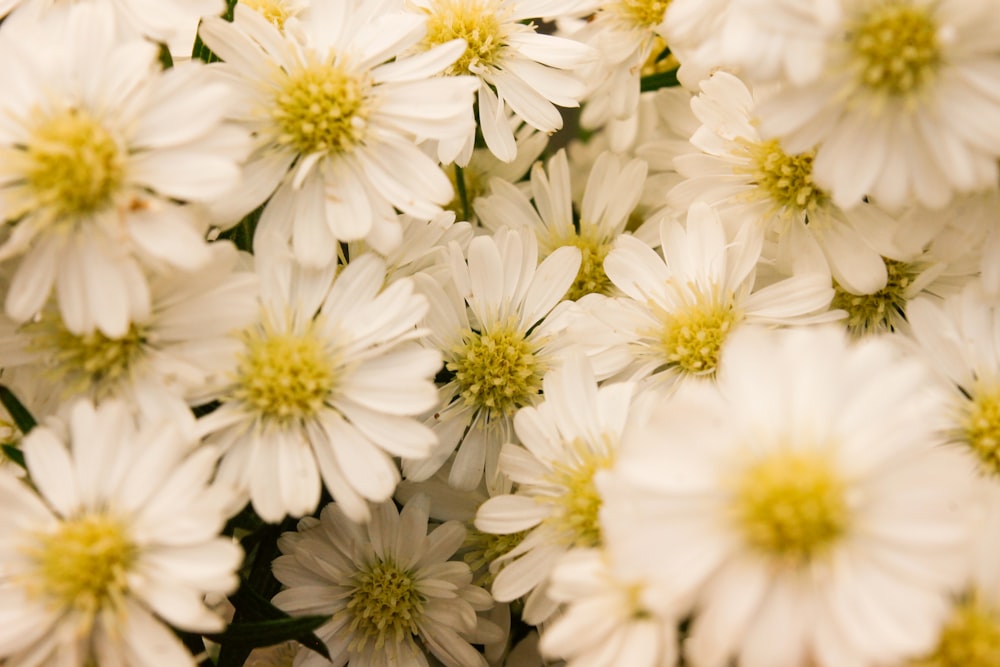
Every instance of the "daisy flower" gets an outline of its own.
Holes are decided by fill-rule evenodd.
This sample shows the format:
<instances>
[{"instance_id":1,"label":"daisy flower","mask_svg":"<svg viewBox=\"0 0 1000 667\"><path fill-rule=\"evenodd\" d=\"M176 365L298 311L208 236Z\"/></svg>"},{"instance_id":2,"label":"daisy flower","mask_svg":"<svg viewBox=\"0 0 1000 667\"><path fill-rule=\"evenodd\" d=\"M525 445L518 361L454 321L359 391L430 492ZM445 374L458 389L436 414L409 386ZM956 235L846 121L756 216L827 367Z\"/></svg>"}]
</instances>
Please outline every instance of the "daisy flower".
<instances>
[{"instance_id":1,"label":"daisy flower","mask_svg":"<svg viewBox=\"0 0 1000 667\"><path fill-rule=\"evenodd\" d=\"M158 63L156 46L144 40L115 40L113 19L101 6L73 5L63 31L3 30L0 34L0 57L12 65L4 68L0 131L0 220L6 231L0 250L0 261L21 257L5 299L6 313L19 322L34 317L53 293L68 331L85 335L96 329L108 336L124 336L131 321L149 315L149 289L143 265L159 271L196 268L210 259L202 234L207 226L188 202L206 202L233 187L239 176L237 161L242 155L243 133L221 124L233 91L215 79L207 67L191 62L163 71ZM54 37L62 40L58 49L38 49Z\"/></svg>"},{"instance_id":2,"label":"daisy flower","mask_svg":"<svg viewBox=\"0 0 1000 667\"><path fill-rule=\"evenodd\" d=\"M668 192L668 203L684 209L697 200L718 207L732 237L739 225L751 219L765 234L778 238L777 255L792 257L814 256L828 265L838 283L858 293L869 293L884 286L887 278L880 256L893 246L883 240L896 227L891 217L873 205L863 203L847 212L835 205L828 192L818 186L814 178L815 151L789 152L777 139L764 139L758 129L760 118L756 109L761 97L768 95L750 88L734 75L720 71L700 83L700 93L691 100L691 108L701 123L689 140L698 151L673 156L673 164L684 179Z\"/></svg>"},{"instance_id":3,"label":"daisy flower","mask_svg":"<svg viewBox=\"0 0 1000 667\"><path fill-rule=\"evenodd\" d=\"M154 665L194 667L195 660L167 625L193 632L220 632L226 624L203 604L206 593L225 594L235 589L242 552L235 542L217 535L224 526L229 499L219 488L206 486L215 468L217 453L184 437L175 422L166 420L136 424L125 405L112 401L95 408L85 400L72 405L66 425L38 426L24 438L23 449L32 487L0 470L0 490L6 510L0 520L0 558L4 575L0 595L0 656L6 665Z\"/></svg>"},{"instance_id":4,"label":"daisy flower","mask_svg":"<svg viewBox=\"0 0 1000 667\"><path fill-rule=\"evenodd\" d=\"M574 213L570 167L565 150L561 150L548 161L547 170L539 161L531 169L531 200L516 186L499 181L492 184L493 194L478 200L475 205L477 214L486 228L495 230L505 225L527 227L536 234L541 255L545 257L560 246L579 247L582 257L580 269L565 298L574 301L589 293L608 293L612 285L603 268L604 260L616 237L623 232L642 194L647 170L645 162L638 159L624 161L613 153L605 152L598 156L588 177L578 217Z\"/></svg>"},{"instance_id":5,"label":"daisy flower","mask_svg":"<svg viewBox=\"0 0 1000 667\"><path fill-rule=\"evenodd\" d=\"M258 516L270 522L311 513L319 502L323 484L349 517L357 521L368 520L368 499L380 501L390 498L400 477L393 455L418 460L429 455L435 442L434 433L414 418L432 407L437 400L432 378L441 365L441 354L414 342L426 333L415 327L427 310L426 298L414 292L413 281L404 277L383 288L386 265L375 254L362 255L337 273L335 267L320 271L297 266L280 240L271 237L256 255L261 284L260 320L238 333L239 347L228 384L215 396L223 405L201 420L201 430L224 451L217 478L246 491Z\"/></svg>"},{"instance_id":6,"label":"daisy flower","mask_svg":"<svg viewBox=\"0 0 1000 667\"><path fill-rule=\"evenodd\" d=\"M291 239L297 260L318 268L334 262L338 242L364 239L384 253L401 242L396 210L428 220L453 198L451 184L434 160L418 147L418 139L443 140L465 135L474 125L471 110L474 79L459 77L432 78L460 57L465 43L452 40L418 56L404 57L402 53L419 42L427 31L422 17L388 10L393 1L337 0L312 4L296 23L296 30L284 33L258 12L237 4L233 23L217 17L205 19L199 32L207 46L222 58L243 103L233 118L256 137L255 148L246 165L243 186L229 196L236 220L268 199L257 228L259 234L276 230L281 237Z\"/></svg>"},{"instance_id":7,"label":"daisy flower","mask_svg":"<svg viewBox=\"0 0 1000 667\"><path fill-rule=\"evenodd\" d=\"M439 406L428 421L440 441L432 456L423 461L403 461L405 477L419 482L435 473L457 448L448 481L465 491L476 487L485 474L487 487L495 489L499 483L497 465L501 444L512 441L512 419L519 408L536 403L545 372L559 361L561 320L552 313L572 282L580 266L580 251L570 246L557 249L539 264L537 243L530 231L506 228L492 235L473 238L466 257L452 244L452 281L442 286L429 279L420 280L420 289L430 300L430 310L424 324L430 331L426 342L443 353L449 380L439 389Z\"/></svg>"},{"instance_id":8,"label":"daisy flower","mask_svg":"<svg viewBox=\"0 0 1000 667\"><path fill-rule=\"evenodd\" d=\"M477 511L475 525L480 531L507 535L528 531L518 545L495 561L493 568L498 570L492 588L494 598L502 602L510 602L529 593L523 616L528 623L537 624L545 620L556 608L545 592L545 584L559 557L572 548L601 546L602 540L598 518L601 502L594 483L595 473L612 465L619 440L627 419L633 388L632 384L609 384L599 389L586 357L574 353L544 377L544 401L535 406L522 407L514 417L514 427L521 445L504 444L499 461L500 470L516 485L516 493L493 496L482 504Z\"/></svg>"},{"instance_id":9,"label":"daisy flower","mask_svg":"<svg viewBox=\"0 0 1000 667\"><path fill-rule=\"evenodd\" d=\"M284 533L278 544L283 555L273 562L273 574L286 588L274 597L274 605L293 615L312 614L332 616L330 620L315 632L327 644L332 663L313 653L299 654L296 663L299 667L381 665L429 666L429 654L448 667L487 667L485 657L470 644L496 638L497 628L475 614L493 606L488 592L472 584L472 573L465 563L449 560L461 545L466 531L456 520L441 524L428 533L428 498L417 496L398 511L391 501L374 506L371 520L365 527L354 523L335 503L325 507L318 519L308 517L300 520L297 533Z\"/></svg>"},{"instance_id":10,"label":"daisy flower","mask_svg":"<svg viewBox=\"0 0 1000 667\"><path fill-rule=\"evenodd\" d=\"M154 276L150 279L150 309L148 315L131 321L123 336L108 336L96 330L86 335L69 332L56 307L50 303L34 320L20 325L0 320L0 366L7 368L23 367L45 379L49 389L62 399L85 396L97 402L114 396L134 404L154 402L171 395L195 405L225 384L238 343L232 334L250 324L258 314L258 284L256 274L239 266L239 253L231 243L219 241L210 245L210 262L199 270Z\"/></svg>"},{"instance_id":11,"label":"daisy flower","mask_svg":"<svg viewBox=\"0 0 1000 667\"><path fill-rule=\"evenodd\" d=\"M604 263L608 277L625 296L612 299L597 297L577 302L588 316L574 320L574 338L599 359L594 363L600 377L619 373L619 378L641 380L649 377L652 384L671 384L679 378L712 377L721 366L726 342L732 333L747 324L790 325L836 320L843 314L827 310L834 293L827 274L819 272L797 274L761 288L756 286L756 268L762 249L761 237L745 226L732 243L728 242L717 214L705 204L694 204L688 213L687 226L664 218L660 224L661 255L642 242L627 235L620 236Z\"/></svg>"},{"instance_id":12,"label":"daisy flower","mask_svg":"<svg viewBox=\"0 0 1000 667\"><path fill-rule=\"evenodd\" d=\"M508 119L508 109L530 126L549 135L562 127L562 118L556 106L576 107L586 87L573 71L596 58L596 53L589 47L569 39L538 33L533 19L571 14L579 10L577 0L409 0L408 6L427 19L427 32L421 46L428 49L460 38L467 44L464 52L445 72L452 76L471 75L478 78L477 104L479 124L486 147L502 161L509 162L517 156L515 138ZM473 148L475 135L471 128L463 138L446 151L452 156L443 160L467 164Z\"/></svg>"},{"instance_id":13,"label":"daisy flower","mask_svg":"<svg viewBox=\"0 0 1000 667\"><path fill-rule=\"evenodd\" d=\"M616 570L605 552L599 549L574 549L562 557L552 573L549 595L564 606L563 611L546 625L541 636L540 649L545 657L566 659L566 667L617 667L621 665L632 667L675 667L678 658L677 622L667 610L660 609L657 590L647 583Z\"/></svg>"},{"instance_id":14,"label":"daisy flower","mask_svg":"<svg viewBox=\"0 0 1000 667\"><path fill-rule=\"evenodd\" d=\"M937 434L946 401L930 384L927 368L882 338L851 344L841 331L827 327L776 331L750 329L733 337L717 384L688 384L649 409L625 430L615 467L596 482L603 499L601 520L606 546L624 570L658 582L666 599L696 610L685 651L689 661L702 667L721 667L736 659L742 667L831 667L893 664L931 649L949 612L950 597L968 577L973 477L972 462L958 450L941 446Z\"/></svg>"},{"instance_id":15,"label":"daisy flower","mask_svg":"<svg viewBox=\"0 0 1000 667\"><path fill-rule=\"evenodd\" d=\"M994 37L1000 29L1000 6L995 1L961 0L934 2L927 0L843 0L805 18L811 24L816 58L821 65L813 76L783 88L760 106L761 132L767 138L778 137L792 154L816 149L813 171L817 183L829 192L833 202L844 208L859 205L866 196L895 209L913 200L937 209L947 204L956 193L977 191L997 185L1000 132L993 120L1000 115L1000 97L996 96L997 68L1000 64L1000 45ZM789 15L803 18L797 2L759 3L758 23L790 27ZM753 57L745 63L748 72L753 72Z\"/></svg>"}]
</instances>

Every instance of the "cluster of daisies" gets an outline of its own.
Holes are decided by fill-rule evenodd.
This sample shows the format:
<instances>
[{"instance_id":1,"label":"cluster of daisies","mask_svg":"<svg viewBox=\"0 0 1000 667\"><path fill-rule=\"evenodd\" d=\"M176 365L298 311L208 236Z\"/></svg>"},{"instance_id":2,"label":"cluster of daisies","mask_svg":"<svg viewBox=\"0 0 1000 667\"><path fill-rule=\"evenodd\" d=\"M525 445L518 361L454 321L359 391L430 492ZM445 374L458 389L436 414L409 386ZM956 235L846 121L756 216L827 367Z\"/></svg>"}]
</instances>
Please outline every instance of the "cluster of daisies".
<instances>
[{"instance_id":1,"label":"cluster of daisies","mask_svg":"<svg viewBox=\"0 0 1000 667\"><path fill-rule=\"evenodd\" d=\"M0 665L22 667L994 667L1000 664L1000 0L0 0L0 445Z\"/></svg>"}]
</instances>

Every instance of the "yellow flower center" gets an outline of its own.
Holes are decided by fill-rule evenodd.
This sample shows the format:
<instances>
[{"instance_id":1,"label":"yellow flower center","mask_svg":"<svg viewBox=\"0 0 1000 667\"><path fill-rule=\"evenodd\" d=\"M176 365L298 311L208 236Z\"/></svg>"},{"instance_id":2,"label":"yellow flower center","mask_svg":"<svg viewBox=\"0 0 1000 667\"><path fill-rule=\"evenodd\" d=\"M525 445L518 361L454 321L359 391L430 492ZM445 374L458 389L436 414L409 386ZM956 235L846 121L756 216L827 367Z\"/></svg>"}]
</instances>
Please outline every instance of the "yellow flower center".
<instances>
[{"instance_id":1,"label":"yellow flower center","mask_svg":"<svg viewBox=\"0 0 1000 667\"><path fill-rule=\"evenodd\" d=\"M311 417L320 411L337 384L336 359L319 333L320 323L314 319L302 332L279 331L269 323L249 329L243 333L244 349L239 360L234 397L267 420L283 423Z\"/></svg>"},{"instance_id":2,"label":"yellow flower center","mask_svg":"<svg viewBox=\"0 0 1000 667\"><path fill-rule=\"evenodd\" d=\"M116 338L109 337L98 330L83 335L71 333L65 326L61 318L55 310L48 308L38 320L24 325L22 330L29 338L27 349L40 356L44 365L43 372L52 379L63 383L69 393L82 393L92 390L101 396L113 393L119 382L125 379L143 357L146 344L146 327L131 322L128 330L123 336Z\"/></svg>"},{"instance_id":3,"label":"yellow flower center","mask_svg":"<svg viewBox=\"0 0 1000 667\"><path fill-rule=\"evenodd\" d=\"M248 7L262 16L269 22L276 26L279 30L283 30L284 25L286 21L299 12L292 8L286 0L240 0L240 4Z\"/></svg>"},{"instance_id":4,"label":"yellow flower center","mask_svg":"<svg viewBox=\"0 0 1000 667\"><path fill-rule=\"evenodd\" d=\"M26 176L27 183L34 194L39 207L51 210L56 218L81 216L96 212L109 205L115 192L120 188L124 179L124 154L114 136L85 110L70 108L41 118L32 130L26 142L26 156L29 166Z\"/></svg>"},{"instance_id":5,"label":"yellow flower center","mask_svg":"<svg viewBox=\"0 0 1000 667\"><path fill-rule=\"evenodd\" d=\"M662 350L668 364L692 375L705 375L714 373L718 367L722 346L735 324L742 320L742 314L735 307L731 300L715 295L709 296L698 294L697 298L683 309L660 315L666 321L660 336Z\"/></svg>"},{"instance_id":6,"label":"yellow flower center","mask_svg":"<svg viewBox=\"0 0 1000 667\"><path fill-rule=\"evenodd\" d=\"M427 31L424 41L426 49L457 39L465 39L467 46L465 52L444 72L448 75L474 74L483 68L494 66L499 62L505 48L505 32L503 26L502 3L495 0L433 0L428 8Z\"/></svg>"},{"instance_id":7,"label":"yellow flower center","mask_svg":"<svg viewBox=\"0 0 1000 667\"><path fill-rule=\"evenodd\" d=\"M832 309L842 309L848 313L847 326L849 332L856 336L895 330L896 322L904 317L908 289L917 275L912 266L906 263L889 259L884 259L888 277L886 286L872 294L858 295L849 292L835 282L834 284L835 294L831 304Z\"/></svg>"},{"instance_id":8,"label":"yellow flower center","mask_svg":"<svg viewBox=\"0 0 1000 667\"><path fill-rule=\"evenodd\" d=\"M604 271L604 261L611 247L611 243L598 237L595 227L581 222L579 233L574 230L560 238L542 243L553 250L563 246L577 247L581 252L581 263L576 277L564 298L572 302L590 293L609 294L613 284Z\"/></svg>"},{"instance_id":9,"label":"yellow flower center","mask_svg":"<svg viewBox=\"0 0 1000 667\"><path fill-rule=\"evenodd\" d=\"M275 96L271 114L278 131L277 141L305 155L316 153L339 153L351 150L361 141L365 133L367 115L369 111L366 96L367 84L339 63L323 63L315 61L287 74L279 91Z\"/></svg>"},{"instance_id":10,"label":"yellow flower center","mask_svg":"<svg viewBox=\"0 0 1000 667\"><path fill-rule=\"evenodd\" d=\"M492 584L496 573L490 571L490 566L494 561L510 552L521 543L529 531L522 531L510 534L496 534L481 532L470 523L467 527L467 536L463 548L464 554L463 559L469 566L476 577L475 584L486 588Z\"/></svg>"},{"instance_id":11,"label":"yellow flower center","mask_svg":"<svg viewBox=\"0 0 1000 667\"><path fill-rule=\"evenodd\" d=\"M348 650L360 653L371 640L374 650L380 650L386 642L397 643L417 633L417 623L423 611L424 599L418 590L413 574L390 561L375 561L369 564L368 568L353 575L354 587L345 608L351 619L350 626L354 636Z\"/></svg>"},{"instance_id":12,"label":"yellow flower center","mask_svg":"<svg viewBox=\"0 0 1000 667\"><path fill-rule=\"evenodd\" d=\"M733 485L732 508L736 523L751 547L765 554L795 563L803 563L821 554L835 544L847 530L848 516L845 487L828 454L817 450L798 451L786 449L772 452L750 463L736 478Z\"/></svg>"},{"instance_id":13,"label":"yellow flower center","mask_svg":"<svg viewBox=\"0 0 1000 667\"><path fill-rule=\"evenodd\" d=\"M828 196L813 183L812 168L815 151L794 155L786 154L777 139L754 143L744 140L737 152L750 158L749 168L739 170L750 175L758 189L756 196L772 201L777 212L785 211L810 213L825 205L828 200Z\"/></svg>"},{"instance_id":14,"label":"yellow flower center","mask_svg":"<svg viewBox=\"0 0 1000 667\"><path fill-rule=\"evenodd\" d=\"M603 543L599 515L602 501L593 479L599 470L610 468L613 463L613 454L609 446L604 452L592 452L581 440L565 444L567 449L573 453L573 462L555 464L548 480L561 490L560 494L544 499L554 507L554 513L545 521L565 535L570 547L597 547Z\"/></svg>"},{"instance_id":15,"label":"yellow flower center","mask_svg":"<svg viewBox=\"0 0 1000 667\"><path fill-rule=\"evenodd\" d=\"M888 0L877 4L856 21L849 33L849 41L861 85L879 93L895 96L902 96L919 90L933 79L941 62L941 54L937 36L937 28L932 13L932 5L899 0Z\"/></svg>"},{"instance_id":16,"label":"yellow flower center","mask_svg":"<svg viewBox=\"0 0 1000 667\"><path fill-rule=\"evenodd\" d=\"M936 648L929 656L915 661L913 667L994 667L1000 664L1000 613L981 602L976 595L957 604L951 618L942 631Z\"/></svg>"},{"instance_id":17,"label":"yellow flower center","mask_svg":"<svg viewBox=\"0 0 1000 667\"><path fill-rule=\"evenodd\" d=\"M978 458L981 469L989 475L1000 476L1000 387L979 386L974 391L970 399L964 405L963 434L965 441Z\"/></svg>"},{"instance_id":18,"label":"yellow flower center","mask_svg":"<svg viewBox=\"0 0 1000 667\"><path fill-rule=\"evenodd\" d=\"M520 408L530 404L540 391L544 369L535 355L535 350L524 334L515 327L513 321L498 326L487 332L466 331L462 343L452 348L453 360L446 364L446 368L454 373L462 400L468 405L487 410L489 416L509 417Z\"/></svg>"},{"instance_id":19,"label":"yellow flower center","mask_svg":"<svg viewBox=\"0 0 1000 667\"><path fill-rule=\"evenodd\" d=\"M120 604L127 589L126 575L135 562L138 552L121 523L104 514L86 514L63 522L55 532L37 534L35 542L24 551L37 565L36 578L32 583L40 592L56 601L61 607L72 607L85 614L91 615L108 606L116 607Z\"/></svg>"},{"instance_id":20,"label":"yellow flower center","mask_svg":"<svg viewBox=\"0 0 1000 667\"><path fill-rule=\"evenodd\" d=\"M607 9L635 27L646 29L652 29L658 26L663 22L670 0L616 0L606 5Z\"/></svg>"}]
</instances>

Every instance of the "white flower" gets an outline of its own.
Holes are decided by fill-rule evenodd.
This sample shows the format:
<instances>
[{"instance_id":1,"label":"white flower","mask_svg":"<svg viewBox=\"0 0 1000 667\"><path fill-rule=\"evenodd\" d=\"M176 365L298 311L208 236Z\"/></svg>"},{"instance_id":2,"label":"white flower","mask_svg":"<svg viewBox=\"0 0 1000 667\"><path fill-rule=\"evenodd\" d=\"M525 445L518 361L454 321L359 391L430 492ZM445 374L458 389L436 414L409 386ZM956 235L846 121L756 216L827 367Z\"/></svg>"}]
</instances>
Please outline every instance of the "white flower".
<instances>
[{"instance_id":1,"label":"white flower","mask_svg":"<svg viewBox=\"0 0 1000 667\"><path fill-rule=\"evenodd\" d=\"M162 72L155 44L142 40L115 40L110 16L89 3L69 8L72 13L63 30L0 32L0 58L9 64L3 71L4 94L0 108L0 219L8 231L0 250L0 260L23 255L6 296L6 311L12 318L25 322L38 312L54 290L63 321L71 332L84 335L96 329L109 336L124 336L130 322L149 314L149 290L142 265L159 271L196 268L210 259L202 234L206 226L194 208L179 202L205 203L233 186L240 174L236 162L242 155L243 133L221 125L232 90L213 78L209 68L190 62ZM58 48L37 48L52 39L60 39Z\"/></svg>"},{"instance_id":2,"label":"white flower","mask_svg":"<svg viewBox=\"0 0 1000 667\"><path fill-rule=\"evenodd\" d=\"M549 160L547 173L541 162L536 162L531 171L530 192L534 205L518 187L502 181L492 183L493 193L478 200L474 207L484 226L495 231L503 226L526 227L534 232L543 258L563 245L581 249L581 267L565 298L573 301L589 293L608 293L612 286L603 269L604 260L617 236L623 232L642 194L647 170L645 162L638 159L624 161L610 152L603 152L597 158L587 178L578 218L574 213L570 168L565 151L561 150Z\"/></svg>"},{"instance_id":3,"label":"white flower","mask_svg":"<svg viewBox=\"0 0 1000 667\"><path fill-rule=\"evenodd\" d=\"M781 26L782 32L804 22L811 41L813 65L808 75L779 91L759 108L763 136L780 137L787 150L793 153L816 149L813 171L816 182L829 192L835 204L847 208L861 203L865 195L888 207L899 207L913 199L931 207L943 207L956 194L997 186L1000 130L994 121L1000 114L1000 100L995 93L1000 63L1000 43L994 38L1000 28L1000 5L994 0L958 0L935 2L928 0L843 0L805 17L797 2L758 3L757 24ZM756 50L743 65L752 73Z\"/></svg>"},{"instance_id":4,"label":"white flower","mask_svg":"<svg viewBox=\"0 0 1000 667\"><path fill-rule=\"evenodd\" d=\"M364 527L353 523L335 503L325 507L319 519L307 518L300 520L297 533L284 533L278 544L283 554L273 562L274 576L287 587L273 598L275 605L293 615L311 614L332 615L332 619L315 631L328 647L333 663L312 654L301 655L296 664L305 667L324 665L357 667L364 665L428 667L428 652L448 667L486 667L485 658L469 644L494 638L499 629L475 614L493 606L488 592L472 584L472 574L467 564L449 560L461 545L466 532L459 522L449 521L428 532L428 503L425 496L410 500L399 513L391 500L373 508L371 521Z\"/></svg>"},{"instance_id":5,"label":"white flower","mask_svg":"<svg viewBox=\"0 0 1000 667\"><path fill-rule=\"evenodd\" d=\"M846 212L833 203L828 192L816 185L813 177L815 152L810 148L797 154L787 152L777 139L762 139L757 127L760 121L756 111L760 90L752 91L734 75L720 71L700 83L701 93L691 100L691 108L702 124L689 139L698 151L675 156L673 161L677 171L686 178L669 191L668 200L674 207L685 208L697 200L716 206L727 225L731 238L738 226L745 223L758 225L766 234L777 236L777 254L801 261L826 262L837 282L858 293L872 292L885 286L886 272L879 254L887 254L891 244L878 241L894 229L894 220L872 204L862 204Z\"/></svg>"},{"instance_id":6,"label":"white flower","mask_svg":"<svg viewBox=\"0 0 1000 667\"><path fill-rule=\"evenodd\" d=\"M224 526L229 499L218 488L206 486L215 468L217 453L210 448L196 449L171 420L135 424L125 405L109 401L96 409L85 401L73 405L66 428L36 427L24 440L23 449L34 490L0 470L0 490L5 510L0 522L0 567L3 573L0 589L0 658L10 667L25 665L152 665L194 667L195 661L165 623L190 632L219 632L226 624L206 607L202 599L208 593L227 593L236 588L241 549L229 539L216 536Z\"/></svg>"},{"instance_id":7,"label":"white flower","mask_svg":"<svg viewBox=\"0 0 1000 667\"><path fill-rule=\"evenodd\" d=\"M405 277L384 288L385 266L374 254L363 255L335 274L336 266L320 272L303 268L282 253L282 241L272 238L258 249L257 263L261 281L261 319L241 332L235 372L217 397L223 405L201 420L202 430L225 451L217 477L247 491L256 512L267 521L276 522L286 515L299 516L312 512L319 502L322 482L350 518L361 522L369 517L366 499L381 501L390 498L400 477L393 455L419 460L429 454L435 442L434 434L413 417L433 407L437 398L432 379L442 363L439 352L421 347L414 341L425 333L415 327L428 308L425 298L413 292L413 282Z\"/></svg>"},{"instance_id":8,"label":"white flower","mask_svg":"<svg viewBox=\"0 0 1000 667\"><path fill-rule=\"evenodd\" d=\"M506 163L516 157L515 137L508 120L508 107L529 125L549 135L562 127L562 118L555 105L575 108L586 88L573 71L597 57L591 48L572 40L536 32L535 18L573 13L578 3L574 0L410 0L409 5L426 18L428 28L423 45L431 47L457 39L464 39L468 47L446 73L452 75L469 74L478 77L478 118L484 141L491 152ZM444 160L467 164L473 148L474 132L469 131L461 141L445 150Z\"/></svg>"},{"instance_id":9,"label":"white flower","mask_svg":"<svg viewBox=\"0 0 1000 667\"><path fill-rule=\"evenodd\" d=\"M442 351L451 378L439 391L439 406L429 421L440 442L431 457L423 461L404 461L405 477L418 481L428 478L441 467L457 447L449 482L465 491L476 487L484 474L488 488L495 489L499 483L496 466L501 444L511 441L513 414L520 408L537 402L544 373L558 363L562 324L551 312L564 296L580 265L580 250L569 247L559 248L539 264L535 237L530 231L505 228L491 237L482 236L471 240L466 259L453 243L452 282L442 286L429 279L420 281L420 290L429 297L430 309L424 324L431 330L427 343Z\"/></svg>"},{"instance_id":10,"label":"white flower","mask_svg":"<svg viewBox=\"0 0 1000 667\"><path fill-rule=\"evenodd\" d=\"M802 273L760 288L755 285L756 268L761 252L761 237L748 226L742 228L732 243L727 242L719 217L705 204L694 204L689 211L686 227L664 218L660 226L661 254L629 235L620 236L605 261L607 276L626 295L612 299L586 298L576 302L590 317L575 320L574 337L595 356L595 369L600 377L618 373L625 379L651 378L654 384L670 384L681 377L711 377L724 363L724 347L731 333L748 324L806 324L837 319L841 314L826 312L834 293L827 274L822 272Z\"/></svg>"},{"instance_id":11,"label":"white flower","mask_svg":"<svg viewBox=\"0 0 1000 667\"><path fill-rule=\"evenodd\" d=\"M7 368L23 366L40 377L60 399L85 396L97 402L113 396L136 404L161 401L171 395L197 405L227 382L239 344L233 334L253 322L258 312L257 275L238 266L239 254L231 243L218 241L209 246L210 262L200 269L151 277L149 314L131 321L123 336L108 336L98 331L77 335L68 330L54 305L47 306L34 320L14 327L0 319L0 366Z\"/></svg>"},{"instance_id":12,"label":"white flower","mask_svg":"<svg viewBox=\"0 0 1000 667\"><path fill-rule=\"evenodd\" d=\"M702 667L721 667L737 657L741 667L828 667L885 665L930 650L948 613L951 595L968 576L972 464L961 452L941 446L936 432L943 419L944 398L929 385L926 366L898 354L898 349L885 339L867 339L851 346L842 332L832 327L773 331L750 329L733 337L717 384L689 384L645 411L647 416L626 428L615 469L597 480L604 504L601 517L606 546L624 570L664 585L664 598L697 611L685 650L690 661Z\"/></svg>"},{"instance_id":13,"label":"white flower","mask_svg":"<svg viewBox=\"0 0 1000 667\"><path fill-rule=\"evenodd\" d=\"M598 549L574 549L562 557L552 573L549 595L564 605L563 611L544 627L539 648L546 657L566 659L566 667L673 667L677 662L677 622L667 610L661 609L658 592L646 582L616 569L605 552Z\"/></svg>"},{"instance_id":14,"label":"white flower","mask_svg":"<svg viewBox=\"0 0 1000 667\"><path fill-rule=\"evenodd\" d=\"M493 568L498 571L492 587L493 598L508 603L529 593L523 618L534 625L543 622L556 608L545 592L545 584L559 557L573 547L597 547L603 543L598 518L601 502L593 481L596 473L611 466L627 419L633 388L632 384L612 384L598 388L586 357L574 353L544 377L544 401L537 405L521 408L514 417L514 426L521 445L504 444L499 461L500 470L517 485L515 493L494 496L480 506L475 519L476 528L487 533L510 534L528 531L518 545L495 561Z\"/></svg>"},{"instance_id":15,"label":"white flower","mask_svg":"<svg viewBox=\"0 0 1000 667\"><path fill-rule=\"evenodd\" d=\"M384 253L401 242L395 209L428 220L453 198L451 185L439 166L417 146L418 138L443 140L464 135L473 125L471 110L474 81L469 78L431 78L458 59L465 45L455 40L418 56L402 57L402 53L424 37L424 20L411 14L387 11L392 1L337 0L312 4L293 30L283 33L259 13L237 4L233 23L215 17L204 20L200 32L206 44L225 61L224 68L233 76L243 106L234 118L257 136L256 148L248 161L242 189L231 195L230 216L238 218L271 197L257 227L259 234L274 230L291 241L299 261L320 268L334 261L338 242L364 239Z\"/></svg>"}]
</instances>

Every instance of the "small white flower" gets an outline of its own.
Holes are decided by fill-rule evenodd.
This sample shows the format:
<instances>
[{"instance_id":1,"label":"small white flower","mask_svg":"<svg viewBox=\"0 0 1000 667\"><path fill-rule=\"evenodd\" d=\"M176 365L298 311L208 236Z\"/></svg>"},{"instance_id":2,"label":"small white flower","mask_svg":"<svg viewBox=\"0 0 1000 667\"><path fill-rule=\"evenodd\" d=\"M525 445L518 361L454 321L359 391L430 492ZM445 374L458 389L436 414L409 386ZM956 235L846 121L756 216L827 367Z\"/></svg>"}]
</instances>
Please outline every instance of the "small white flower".
<instances>
[{"instance_id":1,"label":"small white flower","mask_svg":"<svg viewBox=\"0 0 1000 667\"><path fill-rule=\"evenodd\" d=\"M945 400L928 382L926 366L902 356L888 340L870 339L851 345L842 331L829 327L773 331L750 329L733 337L717 384L689 384L650 407L625 432L614 469L597 480L604 504L602 518L606 547L625 571L658 582L665 600L696 611L686 650L689 661L702 667L721 667L737 657L740 667L890 665L931 649L950 608L950 597L967 579L974 480L971 460L954 449L939 446Z\"/></svg>"},{"instance_id":2,"label":"small white flower","mask_svg":"<svg viewBox=\"0 0 1000 667\"><path fill-rule=\"evenodd\" d=\"M226 623L204 606L204 595L234 591L242 552L233 541L217 536L225 522L229 499L216 487L207 487L218 454L210 448L197 449L172 421L151 421L136 425L125 405L110 401L96 409L86 401L73 405L65 429L38 426L24 438L23 447L33 489L0 469L0 491L6 509L0 521L0 560L4 582L0 590L0 657L6 665L152 665L194 667L196 662L166 624L193 632L219 632Z\"/></svg>"},{"instance_id":3,"label":"small white flower","mask_svg":"<svg viewBox=\"0 0 1000 667\"><path fill-rule=\"evenodd\" d=\"M364 527L352 522L335 503L326 506L319 517L300 520L297 533L284 533L278 544L283 554L273 562L274 576L287 587L273 598L275 605L293 615L311 614L332 615L332 619L315 631L329 649L332 663L311 654L301 655L296 664L305 667L328 665L335 667L370 665L428 667L428 653L448 667L486 667L486 658L469 644L494 639L500 630L476 614L493 606L488 592L472 584L472 573L466 563L449 560L462 544L466 532L459 522L449 521L428 532L428 503L425 495L408 501L400 513L391 501L373 507L371 521Z\"/></svg>"},{"instance_id":4,"label":"small white flower","mask_svg":"<svg viewBox=\"0 0 1000 667\"><path fill-rule=\"evenodd\" d=\"M383 288L385 263L372 253L361 256L336 273L336 266L323 271L304 269L282 253L280 240L272 238L258 250L257 265L261 280L261 319L242 331L231 381L216 396L223 405L201 420L201 429L225 451L217 477L246 491L258 515L274 523L286 515L299 516L312 512L319 502L322 484L353 520L368 520L368 499L380 501L390 498L400 477L393 455L418 460L429 455L436 440L433 433L414 418L434 406L437 396L431 379L441 366L441 355L414 342L426 333L415 326L427 310L426 300L414 291L412 279L402 278Z\"/></svg>"}]
</instances>

